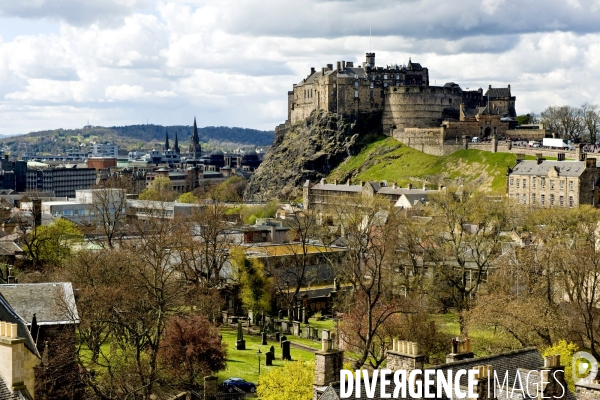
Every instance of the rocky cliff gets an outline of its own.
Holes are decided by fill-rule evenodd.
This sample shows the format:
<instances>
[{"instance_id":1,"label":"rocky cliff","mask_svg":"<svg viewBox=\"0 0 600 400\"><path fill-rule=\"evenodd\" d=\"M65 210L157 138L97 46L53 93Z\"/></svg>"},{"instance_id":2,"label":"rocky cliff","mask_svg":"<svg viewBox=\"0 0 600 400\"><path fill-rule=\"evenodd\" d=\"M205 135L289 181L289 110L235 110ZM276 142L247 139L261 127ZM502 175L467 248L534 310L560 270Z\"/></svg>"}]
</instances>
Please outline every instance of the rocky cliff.
<instances>
[{"instance_id":1,"label":"rocky cliff","mask_svg":"<svg viewBox=\"0 0 600 400\"><path fill-rule=\"evenodd\" d=\"M259 168L253 176L246 189L245 199L249 201L264 201L276 198L283 200L293 199L301 194L301 187L307 179L318 180L325 177L343 161L358 152L371 140L381 134L381 113L361 114L356 121L352 123L348 120L331 113L320 111L314 111L308 118L289 127L277 130L275 136L273 144L268 152Z\"/></svg>"}]
</instances>

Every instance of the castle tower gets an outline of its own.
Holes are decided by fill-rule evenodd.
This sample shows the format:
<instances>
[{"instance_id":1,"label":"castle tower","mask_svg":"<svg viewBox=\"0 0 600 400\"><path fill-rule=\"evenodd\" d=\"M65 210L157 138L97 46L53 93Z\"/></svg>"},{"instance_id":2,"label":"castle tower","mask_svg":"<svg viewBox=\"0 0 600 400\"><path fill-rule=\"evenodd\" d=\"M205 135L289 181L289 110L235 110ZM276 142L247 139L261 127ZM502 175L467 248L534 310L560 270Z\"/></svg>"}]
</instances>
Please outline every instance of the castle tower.
<instances>
[{"instance_id":1,"label":"castle tower","mask_svg":"<svg viewBox=\"0 0 600 400\"><path fill-rule=\"evenodd\" d=\"M201 156L201 147L199 141L199 139L197 127L196 118L194 118L193 132L192 133L191 142L189 148L189 153L191 158L194 159L199 159Z\"/></svg>"},{"instance_id":2,"label":"castle tower","mask_svg":"<svg viewBox=\"0 0 600 400\"><path fill-rule=\"evenodd\" d=\"M366 62L368 65L369 63L371 67L375 67L375 53L366 53Z\"/></svg>"},{"instance_id":3,"label":"castle tower","mask_svg":"<svg viewBox=\"0 0 600 400\"><path fill-rule=\"evenodd\" d=\"M180 154L180 150L178 142L178 139L177 130L175 134L174 148L173 148L176 153L177 154L179 155Z\"/></svg>"},{"instance_id":4,"label":"castle tower","mask_svg":"<svg viewBox=\"0 0 600 400\"><path fill-rule=\"evenodd\" d=\"M169 141L168 132L166 129L165 134L165 138L164 151L168 151L170 148Z\"/></svg>"}]
</instances>

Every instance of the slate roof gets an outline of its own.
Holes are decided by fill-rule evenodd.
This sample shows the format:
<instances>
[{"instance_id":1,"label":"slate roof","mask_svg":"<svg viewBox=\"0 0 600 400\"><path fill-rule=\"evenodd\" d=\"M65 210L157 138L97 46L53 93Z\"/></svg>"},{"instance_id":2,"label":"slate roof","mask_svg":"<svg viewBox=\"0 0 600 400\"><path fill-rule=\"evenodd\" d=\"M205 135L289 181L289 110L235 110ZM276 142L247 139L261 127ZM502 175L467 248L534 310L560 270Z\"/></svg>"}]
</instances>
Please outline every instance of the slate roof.
<instances>
[{"instance_id":1,"label":"slate roof","mask_svg":"<svg viewBox=\"0 0 600 400\"><path fill-rule=\"evenodd\" d=\"M558 176L567 177L580 177L586 168L584 161L549 161L545 160L538 164L536 160L524 160L517 164L512 170L511 175L546 176L552 168L556 168L558 172Z\"/></svg>"},{"instance_id":2,"label":"slate roof","mask_svg":"<svg viewBox=\"0 0 600 400\"><path fill-rule=\"evenodd\" d=\"M348 192L360 192L364 189L360 185L332 184L324 184L318 183L313 186L312 189L319 190L337 191Z\"/></svg>"},{"instance_id":3,"label":"slate roof","mask_svg":"<svg viewBox=\"0 0 600 400\"><path fill-rule=\"evenodd\" d=\"M512 97L511 94L510 90L507 86L507 88L492 88L487 90L484 96L492 98L501 98Z\"/></svg>"},{"instance_id":4,"label":"slate roof","mask_svg":"<svg viewBox=\"0 0 600 400\"><path fill-rule=\"evenodd\" d=\"M5 297L0 294L0 321L15 323L18 325L17 332L19 338L25 338L25 346L34 354L40 357L40 355L35 344L34 340L30 334L29 330L27 326L27 322L22 318L17 313L10 304Z\"/></svg>"},{"instance_id":5,"label":"slate roof","mask_svg":"<svg viewBox=\"0 0 600 400\"><path fill-rule=\"evenodd\" d=\"M50 283L30 283L8 284L0 285L0 293L8 302L17 314L25 321L30 326L34 312L36 315L38 325L58 325L78 323L80 319L78 315L72 286L70 282L52 282Z\"/></svg>"},{"instance_id":6,"label":"slate roof","mask_svg":"<svg viewBox=\"0 0 600 400\"><path fill-rule=\"evenodd\" d=\"M431 367L431 369L446 371L452 370L453 374L460 369L471 369L476 366L485 365L492 365L493 370L497 371L502 374L502 380L504 376L504 371L508 371L511 390L518 369L521 376L526 375L529 370L533 370L540 369L543 365L543 359L536 348L525 348L495 355L488 356L449 363ZM339 383L336 383L323 390L319 400L340 400L340 390ZM505 391L502 394L498 393L497 400L524 400L518 391L514 391L514 397L508 397L509 393ZM539 376L532 374L529 384L530 391L533 395L535 387L534 384L539 381ZM382 399L378 383L375 392L375 396L369 399L378 400ZM361 385L361 392L360 399L368 399L364 390L364 385ZM461 380L461 386L467 386L467 377L463 376ZM574 400L575 396L570 391L565 399ZM394 385L393 384L386 389L388 393L392 393ZM407 397L398 397L405 399L416 399L407 394ZM444 396L435 398L441 400L450 400ZM453 392L452 400L456 399ZM417 399L421 400L422 396ZM356 398L353 394L352 398ZM435 393L435 390L430 390Z\"/></svg>"}]
</instances>

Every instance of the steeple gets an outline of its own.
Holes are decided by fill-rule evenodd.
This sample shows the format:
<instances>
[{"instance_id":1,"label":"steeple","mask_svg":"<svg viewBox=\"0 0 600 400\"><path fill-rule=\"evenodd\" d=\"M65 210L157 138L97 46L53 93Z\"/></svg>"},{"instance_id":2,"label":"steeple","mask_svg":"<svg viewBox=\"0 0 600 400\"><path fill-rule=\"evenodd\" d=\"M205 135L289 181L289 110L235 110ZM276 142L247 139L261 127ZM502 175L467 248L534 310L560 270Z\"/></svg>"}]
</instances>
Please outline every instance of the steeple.
<instances>
[{"instance_id":1,"label":"steeple","mask_svg":"<svg viewBox=\"0 0 600 400\"><path fill-rule=\"evenodd\" d=\"M174 147L173 149L179 156L180 152L178 141L178 135L176 130L175 136Z\"/></svg>"},{"instance_id":2,"label":"steeple","mask_svg":"<svg viewBox=\"0 0 600 400\"><path fill-rule=\"evenodd\" d=\"M191 141L189 148L189 154L191 158L195 159L199 159L201 156L201 148L199 140L196 118L194 118L194 122L192 134Z\"/></svg>"},{"instance_id":3,"label":"steeple","mask_svg":"<svg viewBox=\"0 0 600 400\"><path fill-rule=\"evenodd\" d=\"M168 132L166 129L165 134L165 138L164 151L166 151L170 149L169 142Z\"/></svg>"}]
</instances>

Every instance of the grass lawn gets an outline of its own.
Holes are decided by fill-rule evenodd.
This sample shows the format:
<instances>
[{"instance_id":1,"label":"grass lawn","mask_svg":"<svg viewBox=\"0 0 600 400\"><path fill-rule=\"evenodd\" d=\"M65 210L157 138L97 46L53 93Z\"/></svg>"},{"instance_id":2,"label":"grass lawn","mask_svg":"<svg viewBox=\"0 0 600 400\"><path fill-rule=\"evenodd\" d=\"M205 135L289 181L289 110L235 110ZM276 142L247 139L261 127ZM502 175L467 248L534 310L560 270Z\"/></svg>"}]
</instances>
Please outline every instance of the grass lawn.
<instances>
[{"instance_id":1,"label":"grass lawn","mask_svg":"<svg viewBox=\"0 0 600 400\"><path fill-rule=\"evenodd\" d=\"M309 325L312 327L319 329L326 329L331 330L335 329L335 322L331 319L327 319L320 321L314 318L309 318Z\"/></svg>"},{"instance_id":2,"label":"grass lawn","mask_svg":"<svg viewBox=\"0 0 600 400\"><path fill-rule=\"evenodd\" d=\"M239 377L255 383L258 381L258 361L257 352L259 348L261 352L261 374L272 369L281 367L285 363L281 359L281 349L276 341L268 341L268 345L264 346L260 345L261 340L259 336L243 334L246 341L246 350L235 350L235 344L237 337L237 330L227 327L222 327L221 332L223 340L227 345L227 366L225 370L219 372L218 377L219 382L230 377ZM308 351L297 349L292 347L291 352L292 360L297 360L310 361L314 360L314 354ZM268 352L272 345L275 349L275 358L274 365L270 367L265 366L265 353ZM296 341L297 338L290 336L287 337L292 341Z\"/></svg>"}]
</instances>

